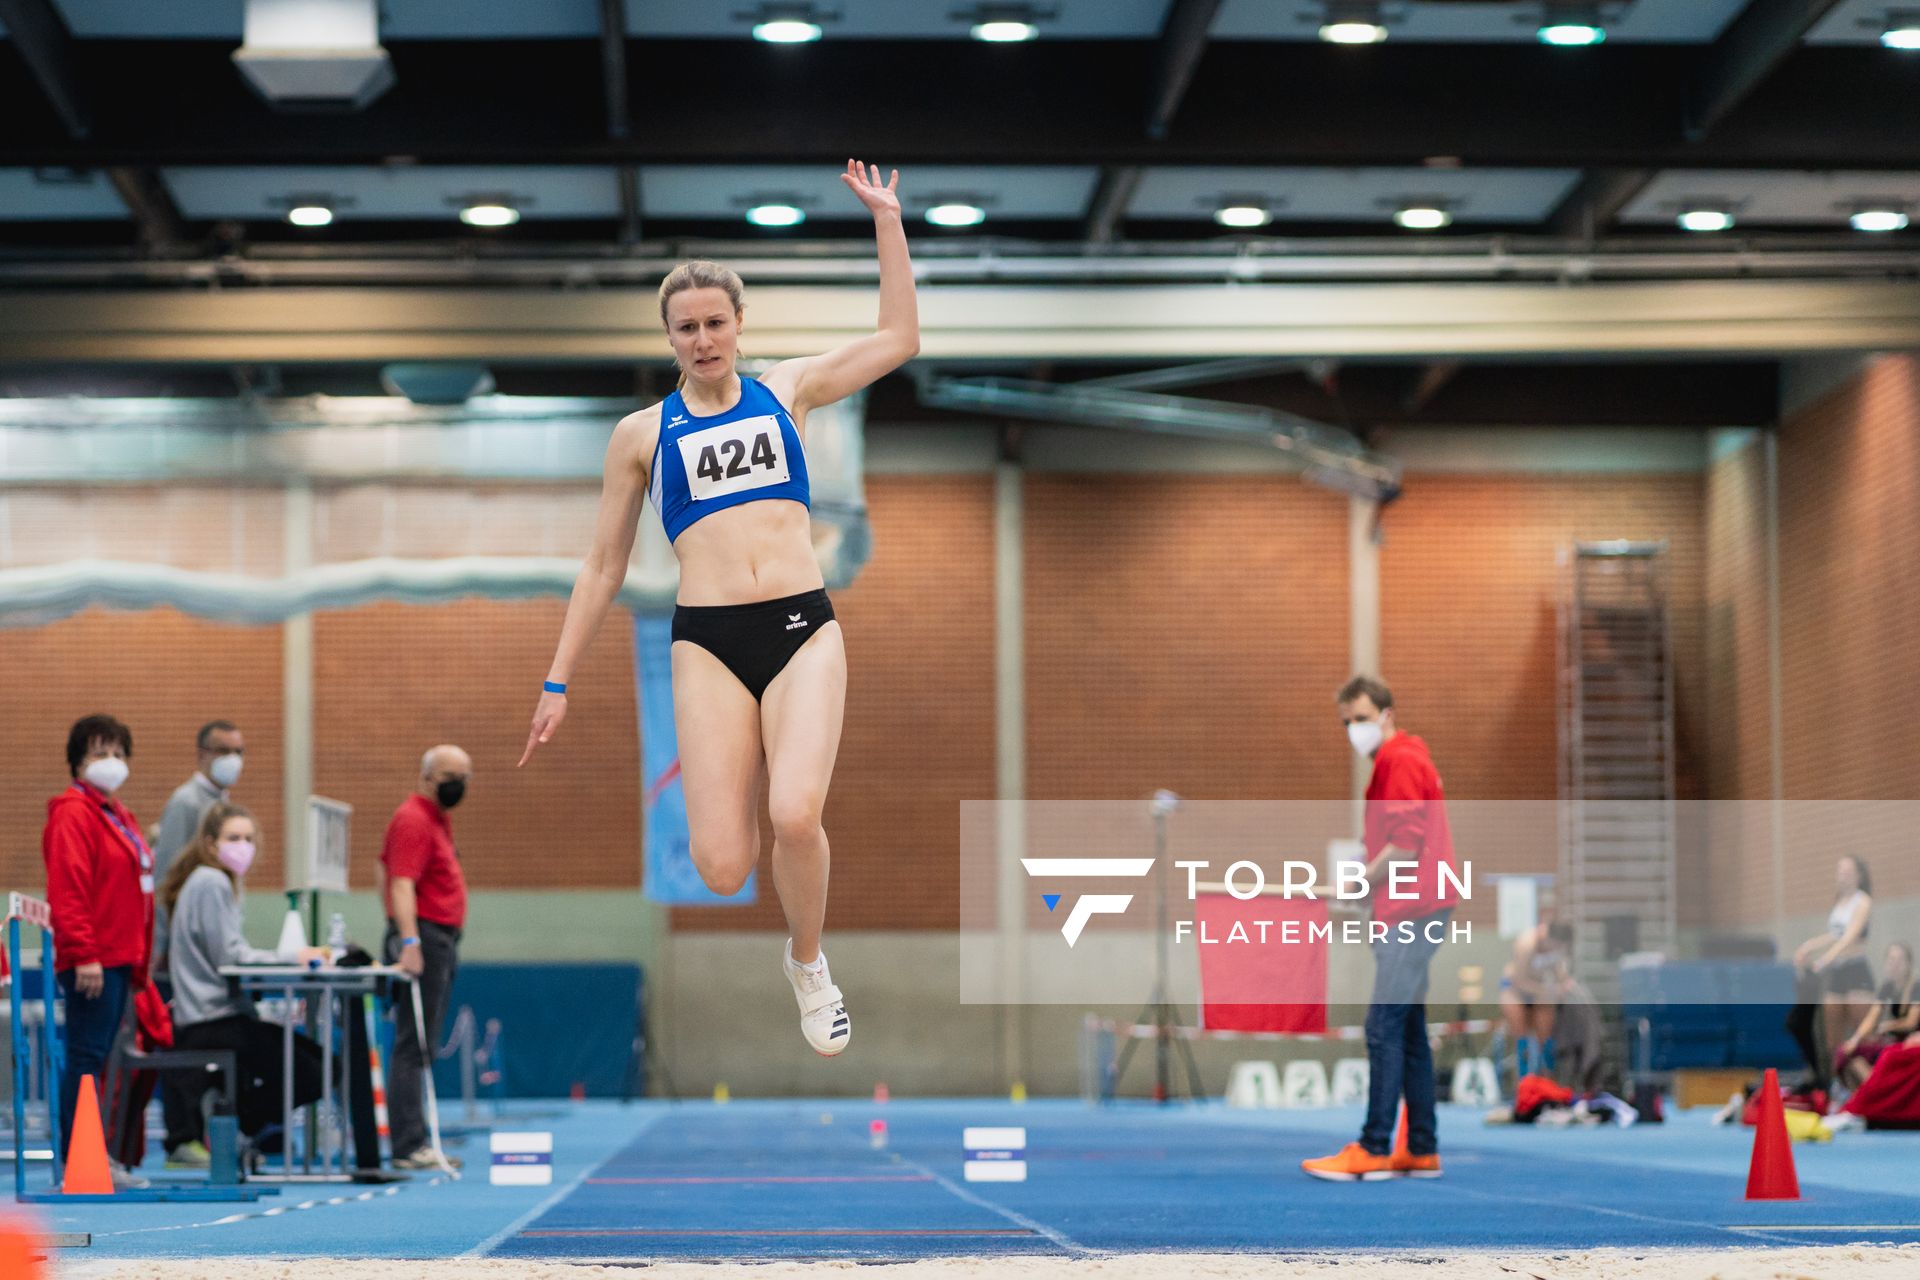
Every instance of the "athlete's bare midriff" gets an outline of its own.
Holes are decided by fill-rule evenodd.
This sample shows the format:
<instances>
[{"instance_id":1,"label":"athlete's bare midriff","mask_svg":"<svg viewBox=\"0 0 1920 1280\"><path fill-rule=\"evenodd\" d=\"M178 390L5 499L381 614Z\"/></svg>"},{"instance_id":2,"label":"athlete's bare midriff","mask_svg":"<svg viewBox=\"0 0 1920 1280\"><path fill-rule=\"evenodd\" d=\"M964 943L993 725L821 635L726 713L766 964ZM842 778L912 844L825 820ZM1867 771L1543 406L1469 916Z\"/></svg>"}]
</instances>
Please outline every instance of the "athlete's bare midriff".
<instances>
[{"instance_id":1,"label":"athlete's bare midriff","mask_svg":"<svg viewBox=\"0 0 1920 1280\"><path fill-rule=\"evenodd\" d=\"M817 590L825 586L813 544L810 514L805 506L789 499L764 499L721 509L684 528L673 547L681 571L676 603L692 606L748 604ZM653 405L637 414L643 427L640 456L651 458L658 438L660 405ZM784 383L769 386L784 407L791 403L792 388ZM806 414L789 412L803 441Z\"/></svg>"},{"instance_id":2,"label":"athlete's bare midriff","mask_svg":"<svg viewBox=\"0 0 1920 1280\"><path fill-rule=\"evenodd\" d=\"M685 528L673 546L681 569L677 603L693 606L746 604L820 589L824 584L812 540L810 514L804 505L787 499L767 499L720 510Z\"/></svg>"}]
</instances>

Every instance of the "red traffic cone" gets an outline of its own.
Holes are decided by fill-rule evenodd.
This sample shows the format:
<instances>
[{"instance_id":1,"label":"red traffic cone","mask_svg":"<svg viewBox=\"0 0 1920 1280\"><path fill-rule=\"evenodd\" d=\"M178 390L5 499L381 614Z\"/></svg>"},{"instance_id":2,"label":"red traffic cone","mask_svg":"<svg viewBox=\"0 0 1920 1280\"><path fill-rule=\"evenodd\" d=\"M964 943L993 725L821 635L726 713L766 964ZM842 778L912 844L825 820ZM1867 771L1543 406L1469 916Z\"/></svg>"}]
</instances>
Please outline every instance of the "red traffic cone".
<instances>
[{"instance_id":1,"label":"red traffic cone","mask_svg":"<svg viewBox=\"0 0 1920 1280\"><path fill-rule=\"evenodd\" d=\"M0 1276L12 1280L37 1280L43 1273L39 1241L27 1224L19 1221L0 1220Z\"/></svg>"},{"instance_id":2,"label":"red traffic cone","mask_svg":"<svg viewBox=\"0 0 1920 1280\"><path fill-rule=\"evenodd\" d=\"M110 1195L114 1192L105 1144L94 1077L89 1074L81 1077L61 1192L69 1194Z\"/></svg>"},{"instance_id":3,"label":"red traffic cone","mask_svg":"<svg viewBox=\"0 0 1920 1280\"><path fill-rule=\"evenodd\" d=\"M1771 1068L1766 1071L1761 1091L1755 1138L1746 1193L1746 1200L1799 1200L1800 1195L1776 1072Z\"/></svg>"}]
</instances>

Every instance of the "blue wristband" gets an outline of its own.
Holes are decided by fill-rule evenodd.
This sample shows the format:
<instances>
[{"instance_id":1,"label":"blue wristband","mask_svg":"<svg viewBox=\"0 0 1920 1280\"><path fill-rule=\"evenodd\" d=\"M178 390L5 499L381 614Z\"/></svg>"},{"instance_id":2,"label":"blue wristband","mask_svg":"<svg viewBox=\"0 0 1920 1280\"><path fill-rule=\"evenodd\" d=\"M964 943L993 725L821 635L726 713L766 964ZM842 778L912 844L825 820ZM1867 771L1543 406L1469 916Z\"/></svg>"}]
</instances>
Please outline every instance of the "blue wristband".
<instances>
[{"instance_id":1,"label":"blue wristband","mask_svg":"<svg viewBox=\"0 0 1920 1280\"><path fill-rule=\"evenodd\" d=\"M567 691L567 686L563 683L548 680L543 682L543 692L565 695Z\"/></svg>"}]
</instances>

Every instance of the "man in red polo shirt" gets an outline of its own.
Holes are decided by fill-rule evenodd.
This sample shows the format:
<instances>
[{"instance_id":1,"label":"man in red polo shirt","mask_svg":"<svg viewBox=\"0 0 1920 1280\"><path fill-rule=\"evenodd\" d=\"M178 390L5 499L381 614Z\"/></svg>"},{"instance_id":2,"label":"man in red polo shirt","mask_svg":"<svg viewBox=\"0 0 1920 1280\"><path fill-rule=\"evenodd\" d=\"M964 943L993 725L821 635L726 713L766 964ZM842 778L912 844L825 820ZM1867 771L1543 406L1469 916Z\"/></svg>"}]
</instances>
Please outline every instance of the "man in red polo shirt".
<instances>
[{"instance_id":1,"label":"man in red polo shirt","mask_svg":"<svg viewBox=\"0 0 1920 1280\"><path fill-rule=\"evenodd\" d=\"M1356 676L1336 697L1352 748L1374 762L1366 798L1364 831L1371 916L1369 936L1376 958L1376 982L1365 1028L1370 1070L1368 1114L1359 1139L1336 1155L1303 1162L1302 1169L1312 1177L1336 1181L1374 1181L1397 1177L1436 1178L1442 1175L1437 1148L1434 1071L1425 1010L1429 963L1446 934L1460 883L1448 822L1443 786L1423 740L1398 729L1391 691L1379 680ZM1398 1106L1404 1094L1408 1119L1408 1152L1393 1153Z\"/></svg>"},{"instance_id":2,"label":"man in red polo shirt","mask_svg":"<svg viewBox=\"0 0 1920 1280\"><path fill-rule=\"evenodd\" d=\"M458 960L458 948L467 908L467 889L447 813L463 799L472 769L470 757L457 746L438 745L425 754L415 793L400 805L387 826L381 855L384 900L388 922L384 948L386 961L418 977L428 1045L421 1046L406 993L397 1009L393 1067L387 1091L395 1169L438 1168L439 1160L430 1147L424 1110L422 1074L439 1039Z\"/></svg>"}]
</instances>

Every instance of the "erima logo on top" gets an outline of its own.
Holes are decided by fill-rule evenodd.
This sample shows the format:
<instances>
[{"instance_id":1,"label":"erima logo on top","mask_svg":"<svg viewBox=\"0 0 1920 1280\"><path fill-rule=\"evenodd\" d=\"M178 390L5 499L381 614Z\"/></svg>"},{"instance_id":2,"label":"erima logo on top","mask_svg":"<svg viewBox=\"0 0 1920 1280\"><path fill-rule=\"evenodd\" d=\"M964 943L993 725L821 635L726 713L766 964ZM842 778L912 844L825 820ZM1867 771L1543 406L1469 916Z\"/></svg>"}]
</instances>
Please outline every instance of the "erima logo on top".
<instances>
[{"instance_id":1,"label":"erima logo on top","mask_svg":"<svg viewBox=\"0 0 1920 1280\"><path fill-rule=\"evenodd\" d=\"M1153 858L1021 858L1022 865L1030 876L1037 878L1082 878L1145 877L1153 866ZM1132 894L1086 894L1074 901L1061 931L1070 948L1075 944L1091 917L1096 914L1120 914L1126 911L1132 900ZM1042 895L1050 912L1057 907L1061 894Z\"/></svg>"},{"instance_id":2,"label":"erima logo on top","mask_svg":"<svg viewBox=\"0 0 1920 1280\"><path fill-rule=\"evenodd\" d=\"M667 425L670 427L680 425L688 420L684 415L677 415L671 419Z\"/></svg>"}]
</instances>

